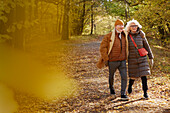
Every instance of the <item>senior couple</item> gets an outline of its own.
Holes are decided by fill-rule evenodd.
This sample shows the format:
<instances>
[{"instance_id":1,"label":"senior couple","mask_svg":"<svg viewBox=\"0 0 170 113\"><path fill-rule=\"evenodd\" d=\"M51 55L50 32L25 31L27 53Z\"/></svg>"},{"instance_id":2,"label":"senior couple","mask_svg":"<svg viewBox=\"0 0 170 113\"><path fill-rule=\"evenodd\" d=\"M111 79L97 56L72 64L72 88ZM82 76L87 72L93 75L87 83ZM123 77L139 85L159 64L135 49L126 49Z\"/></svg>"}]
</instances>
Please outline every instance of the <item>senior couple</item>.
<instances>
[{"instance_id":1,"label":"senior couple","mask_svg":"<svg viewBox=\"0 0 170 113\"><path fill-rule=\"evenodd\" d=\"M128 93L131 94L132 92L132 86L135 80L135 79L140 78L142 79L142 85L144 94L144 98L148 98L147 90L148 90L147 82L147 78L146 76L151 74L147 58L148 55L148 58L149 56L151 68L153 65L153 59L154 57L152 53L151 49L145 36L145 34L141 29L142 27L137 20L132 19L134 20L129 21L124 30L124 23L122 20L118 19L115 22L115 27L112 32L111 32L104 36L104 37L101 43L100 48L101 57L97 63L97 67L101 69L105 66L108 66L109 70L109 82L110 94L115 96L114 83L114 76L117 69L118 69L121 77L121 99L124 100L128 100L128 98L126 94L127 80L127 74L126 59L128 62L128 72L129 80ZM148 54L145 56L140 56L139 51L137 50L141 48L145 48L147 50ZM137 47L134 47L136 43Z\"/></svg>"}]
</instances>

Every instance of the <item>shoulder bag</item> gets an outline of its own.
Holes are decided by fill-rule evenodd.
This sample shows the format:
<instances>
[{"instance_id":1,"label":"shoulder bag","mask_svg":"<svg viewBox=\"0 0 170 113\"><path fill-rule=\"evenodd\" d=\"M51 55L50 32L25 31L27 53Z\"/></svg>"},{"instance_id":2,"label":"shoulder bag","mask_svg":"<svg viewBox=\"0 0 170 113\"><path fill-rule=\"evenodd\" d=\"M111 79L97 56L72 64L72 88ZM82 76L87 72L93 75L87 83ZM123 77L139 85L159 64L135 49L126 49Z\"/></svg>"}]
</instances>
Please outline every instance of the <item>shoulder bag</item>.
<instances>
[{"instance_id":1,"label":"shoulder bag","mask_svg":"<svg viewBox=\"0 0 170 113\"><path fill-rule=\"evenodd\" d=\"M130 35L129 35L133 43L138 50L138 51L141 57L142 56L146 56L148 53L148 51L144 48L138 49L138 48L132 36Z\"/></svg>"}]
</instances>

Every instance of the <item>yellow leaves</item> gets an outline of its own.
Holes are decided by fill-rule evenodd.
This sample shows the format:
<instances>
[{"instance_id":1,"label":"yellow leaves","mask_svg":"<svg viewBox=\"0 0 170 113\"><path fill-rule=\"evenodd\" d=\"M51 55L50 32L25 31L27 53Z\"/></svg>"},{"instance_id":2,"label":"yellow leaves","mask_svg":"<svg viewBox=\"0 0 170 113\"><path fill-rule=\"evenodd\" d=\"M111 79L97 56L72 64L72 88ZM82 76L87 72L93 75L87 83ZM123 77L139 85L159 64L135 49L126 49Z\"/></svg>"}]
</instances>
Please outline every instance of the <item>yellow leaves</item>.
<instances>
[{"instance_id":1,"label":"yellow leaves","mask_svg":"<svg viewBox=\"0 0 170 113\"><path fill-rule=\"evenodd\" d=\"M63 101L61 105L59 106L63 107L67 107L68 106L66 101Z\"/></svg>"},{"instance_id":2,"label":"yellow leaves","mask_svg":"<svg viewBox=\"0 0 170 113\"><path fill-rule=\"evenodd\" d=\"M148 101L148 102L155 103L155 101L151 99L149 100Z\"/></svg>"},{"instance_id":3,"label":"yellow leaves","mask_svg":"<svg viewBox=\"0 0 170 113\"><path fill-rule=\"evenodd\" d=\"M166 85L166 83L164 82L160 82L162 83L155 83L158 85Z\"/></svg>"},{"instance_id":4,"label":"yellow leaves","mask_svg":"<svg viewBox=\"0 0 170 113\"><path fill-rule=\"evenodd\" d=\"M162 98L168 98L163 95L161 97Z\"/></svg>"},{"instance_id":5,"label":"yellow leaves","mask_svg":"<svg viewBox=\"0 0 170 113\"><path fill-rule=\"evenodd\" d=\"M89 103L90 108L91 107L95 107L96 108L100 107L101 104L97 102L95 103L96 102L93 102Z\"/></svg>"},{"instance_id":6,"label":"yellow leaves","mask_svg":"<svg viewBox=\"0 0 170 113\"><path fill-rule=\"evenodd\" d=\"M117 110L124 109L126 107L119 105L121 106L113 107L115 110L116 111Z\"/></svg>"},{"instance_id":7,"label":"yellow leaves","mask_svg":"<svg viewBox=\"0 0 170 113\"><path fill-rule=\"evenodd\" d=\"M95 107L100 107L100 103L95 103Z\"/></svg>"},{"instance_id":8,"label":"yellow leaves","mask_svg":"<svg viewBox=\"0 0 170 113\"><path fill-rule=\"evenodd\" d=\"M1 35L0 33L0 39L9 39L8 40L13 38L8 35ZM0 40L1 43L2 40Z\"/></svg>"},{"instance_id":9,"label":"yellow leaves","mask_svg":"<svg viewBox=\"0 0 170 113\"><path fill-rule=\"evenodd\" d=\"M154 1L150 3L148 3L142 7L140 8L139 6L139 10L135 12L134 16L133 17L137 19L141 24L144 28L143 30L145 31L154 33L154 34L158 39L160 38L159 34L163 34L162 35L164 34L159 31L160 30L159 28L160 26L165 30L168 32L168 29L165 28L167 27L165 23L168 18L168 7L164 7L167 5L166 2L162 2L165 0L159 0L163 3L159 4L158 5L157 1Z\"/></svg>"},{"instance_id":10,"label":"yellow leaves","mask_svg":"<svg viewBox=\"0 0 170 113\"><path fill-rule=\"evenodd\" d=\"M23 26L21 23L17 23L16 27L20 30Z\"/></svg>"},{"instance_id":11,"label":"yellow leaves","mask_svg":"<svg viewBox=\"0 0 170 113\"><path fill-rule=\"evenodd\" d=\"M107 113L117 113L117 110L109 110L111 111L107 111Z\"/></svg>"},{"instance_id":12,"label":"yellow leaves","mask_svg":"<svg viewBox=\"0 0 170 113\"><path fill-rule=\"evenodd\" d=\"M129 104L124 105L127 107L129 107Z\"/></svg>"},{"instance_id":13,"label":"yellow leaves","mask_svg":"<svg viewBox=\"0 0 170 113\"><path fill-rule=\"evenodd\" d=\"M164 108L166 104L160 104L160 107Z\"/></svg>"},{"instance_id":14,"label":"yellow leaves","mask_svg":"<svg viewBox=\"0 0 170 113\"><path fill-rule=\"evenodd\" d=\"M7 29L7 32L15 32L16 28L14 25L10 27Z\"/></svg>"},{"instance_id":15,"label":"yellow leaves","mask_svg":"<svg viewBox=\"0 0 170 113\"><path fill-rule=\"evenodd\" d=\"M119 106L116 108L120 109L125 108L123 106Z\"/></svg>"},{"instance_id":16,"label":"yellow leaves","mask_svg":"<svg viewBox=\"0 0 170 113\"><path fill-rule=\"evenodd\" d=\"M0 16L0 20L2 20L5 24L8 20L8 18L6 16Z\"/></svg>"},{"instance_id":17,"label":"yellow leaves","mask_svg":"<svg viewBox=\"0 0 170 113\"><path fill-rule=\"evenodd\" d=\"M94 106L94 103L89 103L89 106Z\"/></svg>"}]
</instances>

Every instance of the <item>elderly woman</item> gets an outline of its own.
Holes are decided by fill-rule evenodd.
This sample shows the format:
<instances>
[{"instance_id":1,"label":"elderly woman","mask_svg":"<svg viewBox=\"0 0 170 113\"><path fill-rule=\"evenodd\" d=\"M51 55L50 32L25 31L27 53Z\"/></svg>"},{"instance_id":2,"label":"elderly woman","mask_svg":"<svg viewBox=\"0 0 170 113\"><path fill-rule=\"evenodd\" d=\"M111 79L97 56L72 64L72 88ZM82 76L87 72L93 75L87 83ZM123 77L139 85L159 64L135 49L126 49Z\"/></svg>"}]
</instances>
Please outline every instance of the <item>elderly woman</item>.
<instances>
[{"instance_id":1,"label":"elderly woman","mask_svg":"<svg viewBox=\"0 0 170 113\"><path fill-rule=\"evenodd\" d=\"M132 91L132 86L135 80L135 79L140 77L142 80L142 85L144 93L144 98L148 99L147 89L148 91L147 80L147 75L151 75L151 74L147 58L147 56L148 54L148 58L149 56L151 66L153 66L153 60L154 56L153 55L150 47L143 31L141 30L142 26L137 21L133 19L134 20L129 21L126 26L125 28L125 32L128 39L128 47L129 51L128 62L128 68L129 80L128 93L130 94ZM145 56L140 56L138 49L140 49L141 48L145 48L147 51L149 53ZM136 48L134 43L135 42L137 47ZM134 41L132 41L133 39Z\"/></svg>"}]
</instances>

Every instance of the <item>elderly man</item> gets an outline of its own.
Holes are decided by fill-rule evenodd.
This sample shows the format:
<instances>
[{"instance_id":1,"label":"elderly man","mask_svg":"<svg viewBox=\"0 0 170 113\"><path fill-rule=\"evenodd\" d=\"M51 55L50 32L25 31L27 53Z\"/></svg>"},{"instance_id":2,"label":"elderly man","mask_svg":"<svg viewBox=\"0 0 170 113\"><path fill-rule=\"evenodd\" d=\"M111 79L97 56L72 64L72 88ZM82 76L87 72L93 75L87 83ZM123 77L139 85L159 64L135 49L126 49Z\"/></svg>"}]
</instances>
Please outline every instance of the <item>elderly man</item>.
<instances>
[{"instance_id":1,"label":"elderly man","mask_svg":"<svg viewBox=\"0 0 170 113\"><path fill-rule=\"evenodd\" d=\"M118 19L115 22L115 27L112 32L111 32L104 36L104 37L101 43L100 48L101 57L98 62L97 65L97 67L101 69L104 65L109 67L109 82L110 94L115 96L114 83L114 76L117 69L119 70L121 77L121 99L124 100L128 100L128 96L127 98L125 91L126 93L127 81L127 75L126 60L127 58L128 42L124 32L123 33L124 23L122 20Z\"/></svg>"}]
</instances>

